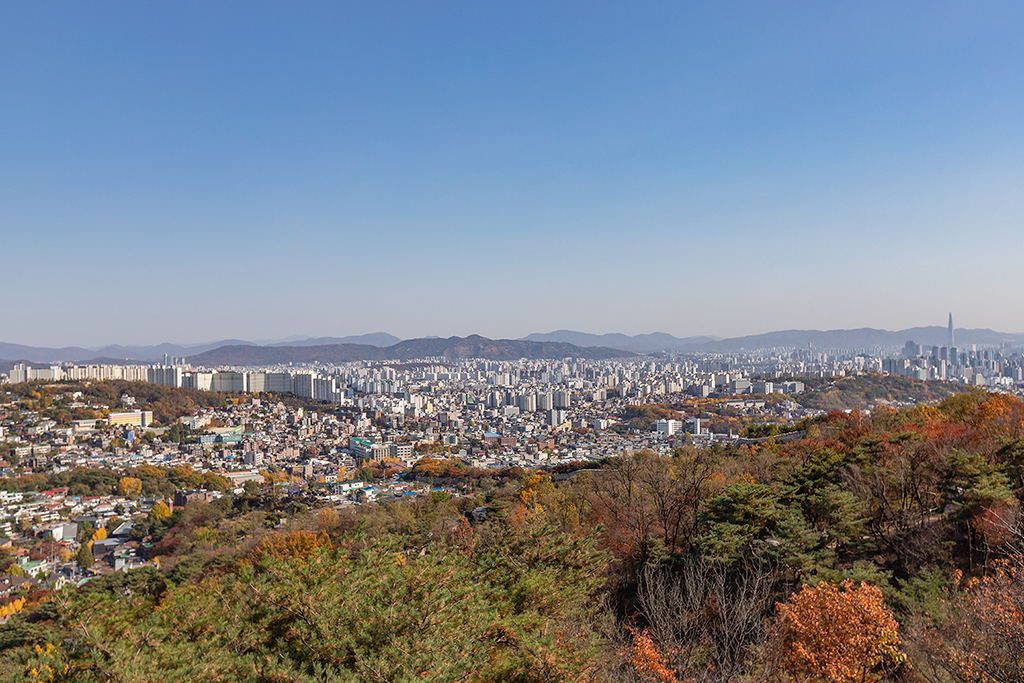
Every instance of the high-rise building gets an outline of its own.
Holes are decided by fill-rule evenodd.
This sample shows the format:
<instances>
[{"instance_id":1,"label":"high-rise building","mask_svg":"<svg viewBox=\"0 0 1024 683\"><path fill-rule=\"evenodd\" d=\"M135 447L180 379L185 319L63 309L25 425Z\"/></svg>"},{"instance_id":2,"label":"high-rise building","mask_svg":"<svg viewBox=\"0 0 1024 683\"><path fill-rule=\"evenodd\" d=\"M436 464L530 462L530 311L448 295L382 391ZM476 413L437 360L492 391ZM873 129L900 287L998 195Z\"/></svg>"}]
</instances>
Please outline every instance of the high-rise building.
<instances>
[{"instance_id":1,"label":"high-rise building","mask_svg":"<svg viewBox=\"0 0 1024 683\"><path fill-rule=\"evenodd\" d=\"M248 392L247 377L246 373L238 372L219 371L213 374L210 388L212 391L225 392Z\"/></svg>"},{"instance_id":2,"label":"high-rise building","mask_svg":"<svg viewBox=\"0 0 1024 683\"><path fill-rule=\"evenodd\" d=\"M28 381L28 366L24 363L15 363L10 373L10 383L15 384L22 383Z\"/></svg>"},{"instance_id":3,"label":"high-rise building","mask_svg":"<svg viewBox=\"0 0 1024 683\"><path fill-rule=\"evenodd\" d=\"M656 431L663 436L672 436L682 431L683 426L681 422L676 420L658 420L656 423Z\"/></svg>"},{"instance_id":4,"label":"high-rise building","mask_svg":"<svg viewBox=\"0 0 1024 683\"><path fill-rule=\"evenodd\" d=\"M159 367L155 365L148 368L148 381L152 383L164 386L177 387L182 387L182 367L164 365Z\"/></svg>"},{"instance_id":5,"label":"high-rise building","mask_svg":"<svg viewBox=\"0 0 1024 683\"><path fill-rule=\"evenodd\" d=\"M952 316L951 312L949 313L948 328L948 347L955 347L954 338L954 328Z\"/></svg>"}]
</instances>

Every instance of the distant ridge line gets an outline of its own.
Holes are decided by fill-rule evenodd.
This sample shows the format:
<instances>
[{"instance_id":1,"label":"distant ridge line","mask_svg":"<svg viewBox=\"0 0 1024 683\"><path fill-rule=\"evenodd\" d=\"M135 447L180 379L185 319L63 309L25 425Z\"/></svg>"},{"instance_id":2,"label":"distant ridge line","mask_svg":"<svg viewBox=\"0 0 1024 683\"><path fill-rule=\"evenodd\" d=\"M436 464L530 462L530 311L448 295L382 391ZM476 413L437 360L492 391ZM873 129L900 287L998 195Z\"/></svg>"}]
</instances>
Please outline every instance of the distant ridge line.
<instances>
[{"instance_id":1,"label":"distant ridge line","mask_svg":"<svg viewBox=\"0 0 1024 683\"><path fill-rule=\"evenodd\" d=\"M636 353L648 353L657 351L676 352L721 352L793 347L846 348L898 347L911 340L924 345L940 346L946 343L948 328L939 326L910 328L897 331L868 328L833 330L785 330L733 338L695 337L679 338L663 333L635 335L613 334L598 335L564 330L543 334L532 334L523 339L543 341L560 341L586 346L588 342L599 342L604 346L632 351ZM955 336L962 344L997 345L1005 341L1018 342L1024 339L1024 334L1007 334L985 329L958 329Z\"/></svg>"},{"instance_id":2,"label":"distant ridge line","mask_svg":"<svg viewBox=\"0 0 1024 683\"><path fill-rule=\"evenodd\" d=\"M227 347L236 348L235 355L245 355L238 348L321 349L331 346L367 347L360 352L350 348L347 355L366 356L365 360L388 359L391 355L373 350L392 349L403 357L409 348L438 349L442 351L423 355L443 356L446 348L459 346L451 340L481 340L504 344L504 352L492 347L487 353L514 354L513 344L565 344L563 357L581 357L579 349L599 349L598 355L612 351L640 354L659 352L702 353L749 351L777 348L815 347L821 349L848 348L899 347L911 340L926 346L941 346L948 343L949 329L943 325L893 331L871 328L826 330L785 330L725 339L708 336L678 337L660 332L636 335L615 334L593 334L568 330L531 334L516 340L489 340L478 335L448 338L428 337L403 341L392 335L382 332L346 337L309 337L286 342L269 342L263 345L243 340L230 339L194 345L163 344L148 346L109 345L99 348L66 347L60 348L37 347L0 342L0 359L37 363L83 362L101 360L119 363L162 363L165 354L175 358L197 358L208 352ZM955 334L956 343L964 349L972 345L995 346L1004 342L1017 343L1024 341L1024 334L1001 333L988 329L971 329L957 328ZM534 347L517 347L528 356L539 351L523 351ZM337 350L331 357L347 354ZM461 351L453 350L456 354L465 352L465 341ZM260 352L252 351L250 356L262 356Z\"/></svg>"},{"instance_id":3,"label":"distant ridge line","mask_svg":"<svg viewBox=\"0 0 1024 683\"><path fill-rule=\"evenodd\" d=\"M391 360L404 361L433 357L451 360L470 358L497 360L580 358L596 360L634 357L633 353L625 350L596 347L584 348L565 343L516 340L491 340L474 334L466 338L452 337L445 339L430 338L407 340L384 348L363 344L337 344L317 346L226 346L187 358L193 365L213 366L234 365L266 365L316 362L337 363L372 360Z\"/></svg>"}]
</instances>

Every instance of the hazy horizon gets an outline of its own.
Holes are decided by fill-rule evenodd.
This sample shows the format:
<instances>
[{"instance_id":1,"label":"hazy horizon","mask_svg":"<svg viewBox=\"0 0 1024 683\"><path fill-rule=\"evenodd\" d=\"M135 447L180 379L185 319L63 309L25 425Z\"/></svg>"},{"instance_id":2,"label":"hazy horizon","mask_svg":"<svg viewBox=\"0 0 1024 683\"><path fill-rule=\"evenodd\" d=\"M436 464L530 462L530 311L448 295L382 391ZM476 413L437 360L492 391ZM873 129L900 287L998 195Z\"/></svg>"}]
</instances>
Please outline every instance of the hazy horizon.
<instances>
[{"instance_id":1,"label":"hazy horizon","mask_svg":"<svg viewBox=\"0 0 1024 683\"><path fill-rule=\"evenodd\" d=\"M518 340L537 334L541 335L565 332L599 336L617 334L623 334L630 337L652 334L672 334L659 330L633 333L615 332L592 332L585 330L571 330L566 327L550 330L529 332L515 336L503 337L491 336L477 332L471 332L462 335L452 334L426 334L409 337L394 335L386 330L348 334L302 335L290 335L279 338L256 337L249 339L237 336L213 337L199 341L170 339L140 343L115 340L109 340L99 344L55 343L31 344L14 339L0 339L1 343L43 348L81 348L89 350L97 350L112 346L131 347L147 347L167 344L184 347L197 347L225 341L238 341L261 345L284 345L288 342L299 342L311 339L328 338L336 339L367 336L378 334L389 334L403 341L413 339L462 337L477 335L492 339ZM677 338L710 338L720 340L791 331L827 332L869 329L896 332L917 328L934 328L945 329L944 325L915 325L896 328L885 328L868 326L859 328L782 328L756 331L728 336L709 334L671 335ZM998 333L1024 337L1024 333L988 326L972 328L962 327L956 324L957 333L987 330Z\"/></svg>"},{"instance_id":2,"label":"hazy horizon","mask_svg":"<svg viewBox=\"0 0 1024 683\"><path fill-rule=\"evenodd\" d=\"M957 327L1024 331L1024 273L1011 262L1024 248L1024 41L1024 6L1016 3L717 3L712 6L520 3L501 5L388 2L366 5L185 2L162 6L119 1L96 5L67 2L7 4L0 13L0 86L9 94L0 110L0 201L8 296L0 301L0 341L38 346L150 345L188 339L276 339L301 334L340 337L380 330L402 338L479 335L510 339L550 330L733 337L786 329L900 329L943 324L952 309Z\"/></svg>"}]
</instances>

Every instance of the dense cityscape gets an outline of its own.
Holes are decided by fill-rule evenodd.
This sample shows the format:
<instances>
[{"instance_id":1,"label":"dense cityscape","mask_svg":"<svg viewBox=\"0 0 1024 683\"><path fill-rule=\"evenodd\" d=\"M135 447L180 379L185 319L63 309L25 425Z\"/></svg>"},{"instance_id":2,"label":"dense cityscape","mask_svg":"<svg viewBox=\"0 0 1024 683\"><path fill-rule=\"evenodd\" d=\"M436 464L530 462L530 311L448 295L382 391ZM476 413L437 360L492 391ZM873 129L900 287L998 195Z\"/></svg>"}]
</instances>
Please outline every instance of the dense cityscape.
<instances>
[{"instance_id":1,"label":"dense cityscape","mask_svg":"<svg viewBox=\"0 0 1024 683\"><path fill-rule=\"evenodd\" d=\"M427 492L423 476L413 476L419 459L457 459L464 467L497 472L518 468L549 470L560 465L601 462L624 453L648 451L667 456L682 446L743 445L766 440L757 429L772 426L783 435L827 411L801 401L806 381L890 375L948 384L954 391L972 386L1018 394L1024 370L1024 356L1007 341L996 348L957 350L950 318L949 346L927 348L908 340L900 355L880 356L865 350L768 350L737 354L681 355L660 353L607 360L582 359L498 361L475 359L424 358L401 363L368 361L334 365L210 368L167 357L154 364L33 364L17 361L0 381L7 386L41 385L54 390L47 411L18 410L17 394L6 393L0 439L8 454L0 472L8 478L34 472L55 474L89 468L126 473L137 467L186 468L198 476L216 474L219 490L181 489L168 499L73 495L67 489L41 492L0 491L5 519L0 529L10 538L45 536L77 550L75 525L107 529L110 518L122 523L102 545L110 552L94 553L100 572L137 566L145 560L128 540L132 515L147 517L158 502L172 506L228 494L242 495L246 481L324 505L354 505ZM219 404L156 421L150 405L140 406L127 382L212 393ZM74 562L31 561L20 558L28 573L59 585L82 575ZM129 388L114 401L97 402L75 387L114 382ZM900 396L861 407L866 416L877 406L911 406L920 399ZM662 409L660 415L642 410L644 405Z\"/></svg>"}]
</instances>

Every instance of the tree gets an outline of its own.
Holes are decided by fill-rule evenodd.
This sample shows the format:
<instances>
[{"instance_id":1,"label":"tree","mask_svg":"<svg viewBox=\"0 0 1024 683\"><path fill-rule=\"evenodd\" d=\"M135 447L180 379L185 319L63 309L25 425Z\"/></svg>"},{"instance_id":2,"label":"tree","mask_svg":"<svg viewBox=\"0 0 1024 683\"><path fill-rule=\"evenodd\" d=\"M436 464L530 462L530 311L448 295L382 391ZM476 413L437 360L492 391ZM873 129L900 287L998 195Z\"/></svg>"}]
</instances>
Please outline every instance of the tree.
<instances>
[{"instance_id":1,"label":"tree","mask_svg":"<svg viewBox=\"0 0 1024 683\"><path fill-rule=\"evenodd\" d=\"M230 486L229 482L224 476L211 472L203 473L203 485L206 489L215 491L226 492L229 490Z\"/></svg>"},{"instance_id":2,"label":"tree","mask_svg":"<svg viewBox=\"0 0 1024 683\"><path fill-rule=\"evenodd\" d=\"M124 496L135 496L140 494L142 489L142 480L137 478L127 476L121 478L118 483L119 492Z\"/></svg>"},{"instance_id":3,"label":"tree","mask_svg":"<svg viewBox=\"0 0 1024 683\"><path fill-rule=\"evenodd\" d=\"M689 556L661 567L648 564L641 573L638 588L638 601L652 637L663 649L666 664L676 671L683 680L726 681L744 680L757 665L757 654L766 636L766 622L771 613L773 588L778 577L770 569L755 562L747 563L732 572L722 562L709 562L699 557ZM638 634L633 632L635 648Z\"/></svg>"},{"instance_id":4,"label":"tree","mask_svg":"<svg viewBox=\"0 0 1024 683\"><path fill-rule=\"evenodd\" d=\"M798 571L809 570L829 554L820 535L809 528L799 508L785 504L776 489L747 479L725 485L718 495L706 501L704 508L698 516L704 530L698 540L706 559L732 565L742 558L757 557L764 561L780 562Z\"/></svg>"},{"instance_id":5,"label":"tree","mask_svg":"<svg viewBox=\"0 0 1024 683\"><path fill-rule=\"evenodd\" d=\"M780 653L782 668L796 680L826 683L856 683L879 680L878 669L903 661L897 623L892 612L886 607L880 589L862 582L856 587L851 579L839 586L825 581L812 587L806 585L786 603L777 605L779 617L773 643Z\"/></svg>"},{"instance_id":6,"label":"tree","mask_svg":"<svg viewBox=\"0 0 1024 683\"><path fill-rule=\"evenodd\" d=\"M75 556L76 561L83 570L91 568L94 562L94 560L91 543L86 543L81 545Z\"/></svg>"},{"instance_id":7,"label":"tree","mask_svg":"<svg viewBox=\"0 0 1024 683\"><path fill-rule=\"evenodd\" d=\"M642 680L652 680L658 683L678 683L677 672L670 668L667 656L660 651L647 628L642 630L631 627L627 627L632 637L631 645L627 651L621 653L627 660L628 664Z\"/></svg>"},{"instance_id":8,"label":"tree","mask_svg":"<svg viewBox=\"0 0 1024 683\"><path fill-rule=\"evenodd\" d=\"M197 529L192 533L197 543L208 548L212 548L218 534L217 530L205 526Z\"/></svg>"},{"instance_id":9,"label":"tree","mask_svg":"<svg viewBox=\"0 0 1024 683\"><path fill-rule=\"evenodd\" d=\"M159 594L141 589L119 590L117 585L135 573L101 580L96 587L56 596L54 604L71 635L59 645L29 653L27 666L53 673L56 681L132 680L141 683L174 680L284 680L302 683L321 681L461 681L480 683L505 681L567 683L593 679L607 660L591 624L599 603L594 598L607 557L595 549L594 538L568 536L533 520L525 518L520 526L495 528L494 544L482 548L433 543L428 553L410 552L393 538L360 543L360 547L324 547L312 533L267 542L254 557L225 574L215 573L194 584L168 585Z\"/></svg>"},{"instance_id":10,"label":"tree","mask_svg":"<svg viewBox=\"0 0 1024 683\"><path fill-rule=\"evenodd\" d=\"M203 485L204 481L203 475L194 471L191 465L186 464L170 468L169 477L178 488L197 489Z\"/></svg>"},{"instance_id":11,"label":"tree","mask_svg":"<svg viewBox=\"0 0 1024 683\"><path fill-rule=\"evenodd\" d=\"M908 643L915 657L916 669L930 673L929 680L948 680L944 673L956 681L971 683L978 681L1024 682L1024 553L1008 546L1010 557L994 561L983 576L968 578L958 571L954 573L954 585L938 603L937 615L914 622Z\"/></svg>"},{"instance_id":12,"label":"tree","mask_svg":"<svg viewBox=\"0 0 1024 683\"><path fill-rule=\"evenodd\" d=\"M164 500L159 500L153 507L149 515L151 520L158 522L170 517L172 513L171 509Z\"/></svg>"}]
</instances>

